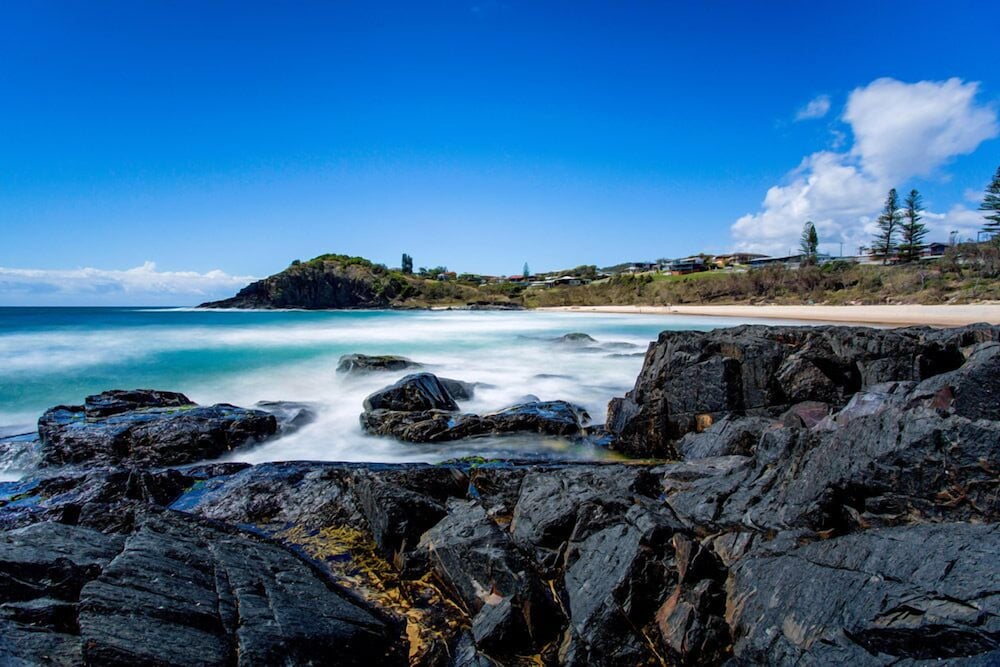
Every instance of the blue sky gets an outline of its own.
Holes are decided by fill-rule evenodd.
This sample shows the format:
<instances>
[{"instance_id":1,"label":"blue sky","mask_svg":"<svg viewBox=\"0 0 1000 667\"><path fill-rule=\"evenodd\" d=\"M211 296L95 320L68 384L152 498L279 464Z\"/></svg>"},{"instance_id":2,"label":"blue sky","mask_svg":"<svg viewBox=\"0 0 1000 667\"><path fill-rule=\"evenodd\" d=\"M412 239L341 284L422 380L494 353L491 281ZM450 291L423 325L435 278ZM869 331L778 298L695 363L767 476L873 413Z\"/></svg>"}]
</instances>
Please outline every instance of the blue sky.
<instances>
[{"instance_id":1,"label":"blue sky","mask_svg":"<svg viewBox=\"0 0 1000 667\"><path fill-rule=\"evenodd\" d=\"M1000 5L983 2L869 2L860 3L744 2L652 3L371 3L39 2L6 4L0 28L0 303L194 303L322 252L356 253L394 266L407 251L418 266L445 265L455 270L515 274L526 260L536 270L741 249L781 252L792 246L805 219L816 220L825 250L855 252L888 187L921 189L935 236L975 232L977 198L1000 162L997 117L1000 89L995 33Z\"/></svg>"}]
</instances>

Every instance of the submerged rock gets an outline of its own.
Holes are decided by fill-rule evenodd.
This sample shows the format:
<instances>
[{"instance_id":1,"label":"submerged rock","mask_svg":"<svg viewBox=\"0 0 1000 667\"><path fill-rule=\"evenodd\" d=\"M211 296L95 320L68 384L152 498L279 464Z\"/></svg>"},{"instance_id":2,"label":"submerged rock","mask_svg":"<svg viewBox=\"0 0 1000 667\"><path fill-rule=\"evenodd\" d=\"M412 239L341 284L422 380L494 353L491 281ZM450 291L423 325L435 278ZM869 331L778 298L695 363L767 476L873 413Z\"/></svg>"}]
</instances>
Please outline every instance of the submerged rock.
<instances>
[{"instance_id":1,"label":"submerged rock","mask_svg":"<svg viewBox=\"0 0 1000 667\"><path fill-rule=\"evenodd\" d=\"M573 333L568 333L553 339L554 342L562 344L575 345L587 345L598 341L588 334L579 332L575 332Z\"/></svg>"},{"instance_id":2,"label":"submerged rock","mask_svg":"<svg viewBox=\"0 0 1000 667\"><path fill-rule=\"evenodd\" d=\"M451 397L458 401L472 400L474 397L477 386L483 386L482 383L476 383L440 377L439 381L447 390Z\"/></svg>"},{"instance_id":3,"label":"submerged rock","mask_svg":"<svg viewBox=\"0 0 1000 667\"><path fill-rule=\"evenodd\" d=\"M277 429L275 417L267 413L228 405L200 406L189 403L180 393L141 391L135 392L109 392L88 398L85 406L59 406L46 411L39 420L40 466L73 464L104 465L174 465L194 462L215 457L251 442L258 442L275 434Z\"/></svg>"},{"instance_id":4,"label":"submerged rock","mask_svg":"<svg viewBox=\"0 0 1000 667\"><path fill-rule=\"evenodd\" d=\"M317 417L317 406L312 403L288 401L258 401L254 407L275 416L279 432L283 435L291 434L314 422Z\"/></svg>"},{"instance_id":5,"label":"submerged rock","mask_svg":"<svg viewBox=\"0 0 1000 667\"><path fill-rule=\"evenodd\" d=\"M355 374L386 371L395 371L422 367L422 364L413 361L405 357L393 355L384 355L372 356L361 354L351 354L340 357L337 368L337 373L346 374Z\"/></svg>"}]
</instances>

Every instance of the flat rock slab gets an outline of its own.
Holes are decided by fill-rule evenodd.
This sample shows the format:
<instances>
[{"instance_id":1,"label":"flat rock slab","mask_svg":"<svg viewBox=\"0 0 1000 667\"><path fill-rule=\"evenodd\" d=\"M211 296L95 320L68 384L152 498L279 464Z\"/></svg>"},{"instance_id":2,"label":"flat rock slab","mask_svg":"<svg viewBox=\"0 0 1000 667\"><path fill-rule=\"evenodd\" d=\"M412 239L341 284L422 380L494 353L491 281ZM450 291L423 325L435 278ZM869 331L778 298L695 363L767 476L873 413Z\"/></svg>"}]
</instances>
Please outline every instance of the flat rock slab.
<instances>
[{"instance_id":1,"label":"flat rock slab","mask_svg":"<svg viewBox=\"0 0 1000 667\"><path fill-rule=\"evenodd\" d=\"M281 546L222 524L215 524L176 512L150 511L139 518L131 535L107 535L82 527L47 522L5 533L0 538L0 581L7 585L0 586L0 663L38 664L54 653L62 664L140 665L405 664L405 648L396 625L338 586L322 572Z\"/></svg>"}]
</instances>

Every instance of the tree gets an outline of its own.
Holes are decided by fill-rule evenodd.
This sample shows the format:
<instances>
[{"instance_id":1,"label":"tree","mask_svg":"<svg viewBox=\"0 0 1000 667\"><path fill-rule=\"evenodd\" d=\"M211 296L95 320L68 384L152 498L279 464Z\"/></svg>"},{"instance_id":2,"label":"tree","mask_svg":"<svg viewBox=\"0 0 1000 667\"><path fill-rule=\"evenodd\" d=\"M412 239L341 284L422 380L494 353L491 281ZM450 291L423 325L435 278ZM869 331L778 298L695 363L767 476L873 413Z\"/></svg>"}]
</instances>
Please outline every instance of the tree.
<instances>
[{"instance_id":1,"label":"tree","mask_svg":"<svg viewBox=\"0 0 1000 667\"><path fill-rule=\"evenodd\" d=\"M804 264L811 264L815 263L818 249L818 236L813 221L807 221L804 225L801 237L800 246Z\"/></svg>"},{"instance_id":2,"label":"tree","mask_svg":"<svg viewBox=\"0 0 1000 667\"><path fill-rule=\"evenodd\" d=\"M910 262L919 258L920 253L924 246L923 239L927 233L925 225L921 222L923 209L921 194L914 188L907 196L904 202L905 207L900 228L901 238L898 249L901 261Z\"/></svg>"},{"instance_id":3,"label":"tree","mask_svg":"<svg viewBox=\"0 0 1000 667\"><path fill-rule=\"evenodd\" d=\"M883 210L877 221L878 229L873 244L873 250L875 255L882 258L884 265L888 263L892 255L897 249L896 237L899 230L901 215L898 204L898 197L895 187L889 191Z\"/></svg>"},{"instance_id":4,"label":"tree","mask_svg":"<svg viewBox=\"0 0 1000 667\"><path fill-rule=\"evenodd\" d=\"M999 166L991 182L987 187L985 196L979 210L984 211L986 220L983 230L992 234L1000 234L1000 168Z\"/></svg>"},{"instance_id":5,"label":"tree","mask_svg":"<svg viewBox=\"0 0 1000 667\"><path fill-rule=\"evenodd\" d=\"M522 272L522 277L525 278L529 277L531 275L528 264L529 263L525 262Z\"/></svg>"},{"instance_id":6,"label":"tree","mask_svg":"<svg viewBox=\"0 0 1000 667\"><path fill-rule=\"evenodd\" d=\"M413 273L413 258L409 255L403 252L401 263L401 269L402 273L409 275Z\"/></svg>"}]
</instances>

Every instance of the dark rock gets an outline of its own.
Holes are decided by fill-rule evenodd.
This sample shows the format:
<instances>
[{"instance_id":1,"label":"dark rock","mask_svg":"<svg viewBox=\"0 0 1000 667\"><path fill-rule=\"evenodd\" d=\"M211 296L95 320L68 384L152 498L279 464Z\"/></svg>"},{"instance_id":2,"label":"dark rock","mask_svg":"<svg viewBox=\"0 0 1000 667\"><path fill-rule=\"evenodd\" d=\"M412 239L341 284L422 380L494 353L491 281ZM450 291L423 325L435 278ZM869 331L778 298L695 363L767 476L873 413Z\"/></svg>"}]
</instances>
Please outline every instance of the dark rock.
<instances>
[{"instance_id":1,"label":"dark rock","mask_svg":"<svg viewBox=\"0 0 1000 667\"><path fill-rule=\"evenodd\" d=\"M547 595L543 586L506 535L489 518L481 506L467 501L450 501L446 518L424 534L418 547L423 550L436 577L446 585L463 605L472 620L472 629L476 644L488 652L499 654L531 654L552 639L562 623L557 606Z\"/></svg>"},{"instance_id":2,"label":"dark rock","mask_svg":"<svg viewBox=\"0 0 1000 667\"><path fill-rule=\"evenodd\" d=\"M475 389L481 383L474 383L446 378L437 378L451 396L455 401L462 401L474 399Z\"/></svg>"},{"instance_id":3,"label":"dark rock","mask_svg":"<svg viewBox=\"0 0 1000 667\"><path fill-rule=\"evenodd\" d=\"M995 590L996 555L1000 547L1000 529L997 525L943 524L870 531L788 549L762 550L742 559L732 570L729 583L729 621L735 631L735 658L742 664L890 664L905 659L927 661L972 657L1000 650L1000 597Z\"/></svg>"},{"instance_id":4,"label":"dark rock","mask_svg":"<svg viewBox=\"0 0 1000 667\"><path fill-rule=\"evenodd\" d=\"M585 333L576 332L565 334L552 340L557 343L571 345L588 345L592 343L597 343L596 339Z\"/></svg>"},{"instance_id":5,"label":"dark rock","mask_svg":"<svg viewBox=\"0 0 1000 667\"><path fill-rule=\"evenodd\" d=\"M341 648L337 659L344 664L404 663L397 629L302 560L282 548L240 532L171 513L146 515L125 542L123 550L80 592L79 623L85 661L94 664L149 664L163 660L168 664L223 664L238 659L244 664L302 663L326 661L330 644Z\"/></svg>"},{"instance_id":6,"label":"dark rock","mask_svg":"<svg viewBox=\"0 0 1000 667\"><path fill-rule=\"evenodd\" d=\"M831 405L822 402L810 400L795 404L779 417L785 425L790 427L811 428L824 421L831 414Z\"/></svg>"},{"instance_id":7,"label":"dark rock","mask_svg":"<svg viewBox=\"0 0 1000 667\"><path fill-rule=\"evenodd\" d=\"M282 435L289 435L314 422L317 417L317 406L311 403L287 401L258 401L254 407L265 412L273 414L277 422L278 432Z\"/></svg>"},{"instance_id":8,"label":"dark rock","mask_svg":"<svg viewBox=\"0 0 1000 667\"><path fill-rule=\"evenodd\" d=\"M172 465L190 463L216 457L246 444L261 441L275 434L277 427L275 417L262 411L244 409L224 404L212 406L146 407L124 412L116 411L118 406L110 401L101 403L101 411L112 411L107 417L89 416L84 408L60 406L46 411L39 420L41 447L40 465L45 466L84 463L91 465Z\"/></svg>"},{"instance_id":9,"label":"dark rock","mask_svg":"<svg viewBox=\"0 0 1000 667\"><path fill-rule=\"evenodd\" d=\"M351 354L340 357L337 368L337 373L352 374L387 371L395 371L421 367L423 365L405 357L393 355L382 355L374 356L359 354Z\"/></svg>"},{"instance_id":10,"label":"dark rock","mask_svg":"<svg viewBox=\"0 0 1000 667\"><path fill-rule=\"evenodd\" d=\"M750 456L755 452L757 444L764 430L773 425L773 420L759 417L737 417L728 415L699 433L687 433L676 443L675 447L680 457L685 460L734 455Z\"/></svg>"},{"instance_id":11,"label":"dark rock","mask_svg":"<svg viewBox=\"0 0 1000 667\"><path fill-rule=\"evenodd\" d=\"M880 385L881 392L853 402L809 431L802 428L765 429L752 459L737 457L730 465L713 464L692 476L690 466L664 465L664 500L694 530L771 529L847 530L928 521L998 521L1000 514L994 470L1000 469L1000 422L988 419L971 419L958 413L958 408L980 414L975 402L957 407L952 397L965 392L968 384L975 395L994 359L990 356L973 358L960 370L947 374L947 382L920 385L907 392L892 392L910 385Z\"/></svg>"},{"instance_id":12,"label":"dark rock","mask_svg":"<svg viewBox=\"0 0 1000 667\"><path fill-rule=\"evenodd\" d=\"M402 411L410 412L434 410L457 411L458 406L446 387L436 376L430 373L419 373L406 376L390 386L373 393L364 400L365 411L379 410Z\"/></svg>"},{"instance_id":13,"label":"dark rock","mask_svg":"<svg viewBox=\"0 0 1000 667\"><path fill-rule=\"evenodd\" d=\"M702 423L717 421L727 415L778 415L796 402L817 401L841 407L857 392L878 384L893 381L919 381L958 369L964 363L963 346L970 337L979 343L1000 340L1000 327L978 327L972 332L962 329L939 331L923 328L880 330L857 327L787 327L744 326L704 332L663 332L647 353L644 366L633 390L610 403L607 424L616 436L615 447L631 455L677 458L674 443L688 432L703 430Z\"/></svg>"},{"instance_id":14,"label":"dark rock","mask_svg":"<svg viewBox=\"0 0 1000 667\"><path fill-rule=\"evenodd\" d=\"M386 308L403 301L414 289L406 279L389 274L382 268L362 259L336 255L323 255L308 261L295 263L283 271L253 283L242 289L232 298L201 304L202 308L238 308L271 309L278 308L335 309Z\"/></svg>"},{"instance_id":15,"label":"dark rock","mask_svg":"<svg viewBox=\"0 0 1000 667\"><path fill-rule=\"evenodd\" d=\"M194 402L181 393L155 390L138 389L134 390L113 390L85 397L84 412L88 420L99 420L113 415L145 408L161 408L195 406Z\"/></svg>"},{"instance_id":16,"label":"dark rock","mask_svg":"<svg viewBox=\"0 0 1000 667\"><path fill-rule=\"evenodd\" d=\"M360 417L361 426L370 434L395 437L400 440L417 443L450 441L479 436L529 432L555 436L585 436L585 424L590 417L581 408L562 401L550 401L519 404L497 412L483 415L461 414L438 410L428 410L417 412L378 409L364 412Z\"/></svg>"}]
</instances>

